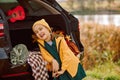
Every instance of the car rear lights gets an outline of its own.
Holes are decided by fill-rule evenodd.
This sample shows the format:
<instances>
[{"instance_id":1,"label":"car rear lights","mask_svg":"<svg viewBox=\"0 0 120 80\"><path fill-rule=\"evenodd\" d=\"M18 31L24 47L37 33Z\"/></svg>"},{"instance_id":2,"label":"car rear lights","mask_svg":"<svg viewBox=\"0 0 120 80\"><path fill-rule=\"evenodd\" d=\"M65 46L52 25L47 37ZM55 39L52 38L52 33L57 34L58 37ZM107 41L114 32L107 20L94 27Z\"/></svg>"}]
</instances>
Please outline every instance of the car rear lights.
<instances>
[{"instance_id":1,"label":"car rear lights","mask_svg":"<svg viewBox=\"0 0 120 80\"><path fill-rule=\"evenodd\" d=\"M4 35L4 28L2 23L0 23L0 37L3 37Z\"/></svg>"}]
</instances>

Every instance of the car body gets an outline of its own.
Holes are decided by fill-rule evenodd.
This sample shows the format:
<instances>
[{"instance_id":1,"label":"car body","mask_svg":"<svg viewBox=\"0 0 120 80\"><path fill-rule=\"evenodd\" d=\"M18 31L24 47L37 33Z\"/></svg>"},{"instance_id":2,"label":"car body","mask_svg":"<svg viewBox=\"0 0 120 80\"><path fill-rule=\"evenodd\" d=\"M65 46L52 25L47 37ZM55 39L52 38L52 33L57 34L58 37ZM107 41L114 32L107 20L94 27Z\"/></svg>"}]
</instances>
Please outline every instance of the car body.
<instances>
[{"instance_id":1,"label":"car body","mask_svg":"<svg viewBox=\"0 0 120 80\"><path fill-rule=\"evenodd\" d=\"M78 28L79 26L79 22L77 18L76 18L71 14L65 10L54 0L16 0L6 1L2 0L4 1L0 1L0 54L3 56L0 56L0 78L3 80L33 80L33 78L31 75L31 73L30 66L26 64L13 68L11 68L10 57L9 59L10 52L15 45L22 43L26 45L29 51L35 50L38 46L34 43L32 43L32 39L33 40L31 36L33 33L31 28L34 22L43 18L47 21L50 26L55 30L60 30L64 31L67 35L70 35L72 39L76 44L81 52L85 51L84 50L84 48L80 40L80 33ZM25 12L25 19L23 20L18 20L14 22L9 22L11 21L7 18L9 17L7 13L9 10L19 5L22 6L24 8ZM6 55L6 56L4 55L5 53Z\"/></svg>"}]
</instances>

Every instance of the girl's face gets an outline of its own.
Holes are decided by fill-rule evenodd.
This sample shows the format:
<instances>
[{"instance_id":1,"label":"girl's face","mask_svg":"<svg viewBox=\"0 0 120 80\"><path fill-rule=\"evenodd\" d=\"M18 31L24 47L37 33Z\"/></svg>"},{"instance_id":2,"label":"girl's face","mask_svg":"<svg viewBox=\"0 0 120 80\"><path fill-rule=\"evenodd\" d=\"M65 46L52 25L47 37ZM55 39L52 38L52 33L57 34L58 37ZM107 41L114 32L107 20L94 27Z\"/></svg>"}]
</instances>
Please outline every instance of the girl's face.
<instances>
[{"instance_id":1,"label":"girl's face","mask_svg":"<svg viewBox=\"0 0 120 80\"><path fill-rule=\"evenodd\" d=\"M38 24L34 26L33 29L34 32L38 38L42 40L49 41L51 40L51 35L48 29L42 25Z\"/></svg>"}]
</instances>

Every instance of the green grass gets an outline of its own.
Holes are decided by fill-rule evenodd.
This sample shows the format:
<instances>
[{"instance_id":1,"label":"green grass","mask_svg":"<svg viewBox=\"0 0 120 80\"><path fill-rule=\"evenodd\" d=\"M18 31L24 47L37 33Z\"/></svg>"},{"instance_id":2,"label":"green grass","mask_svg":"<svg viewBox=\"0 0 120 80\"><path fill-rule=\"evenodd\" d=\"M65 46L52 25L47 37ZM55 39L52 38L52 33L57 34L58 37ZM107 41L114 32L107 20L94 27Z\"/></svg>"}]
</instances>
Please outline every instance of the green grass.
<instances>
[{"instance_id":1,"label":"green grass","mask_svg":"<svg viewBox=\"0 0 120 80\"><path fill-rule=\"evenodd\" d=\"M94 68L91 70L86 70L87 77L86 77L82 80L120 80L120 71L119 73L120 69L120 66L115 65L114 63L109 62L101 65L98 65ZM119 70L118 71L118 69L119 69Z\"/></svg>"}]
</instances>

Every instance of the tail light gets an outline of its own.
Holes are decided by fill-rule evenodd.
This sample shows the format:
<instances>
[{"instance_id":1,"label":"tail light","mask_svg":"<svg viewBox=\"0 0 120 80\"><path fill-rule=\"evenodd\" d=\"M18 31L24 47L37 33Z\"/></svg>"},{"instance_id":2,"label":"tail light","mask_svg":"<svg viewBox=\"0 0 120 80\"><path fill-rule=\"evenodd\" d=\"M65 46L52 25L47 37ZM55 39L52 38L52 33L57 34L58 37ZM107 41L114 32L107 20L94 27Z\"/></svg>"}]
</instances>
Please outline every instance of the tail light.
<instances>
[{"instance_id":1,"label":"tail light","mask_svg":"<svg viewBox=\"0 0 120 80\"><path fill-rule=\"evenodd\" d=\"M2 23L0 23L0 37L3 37L4 35L4 28Z\"/></svg>"}]
</instances>

